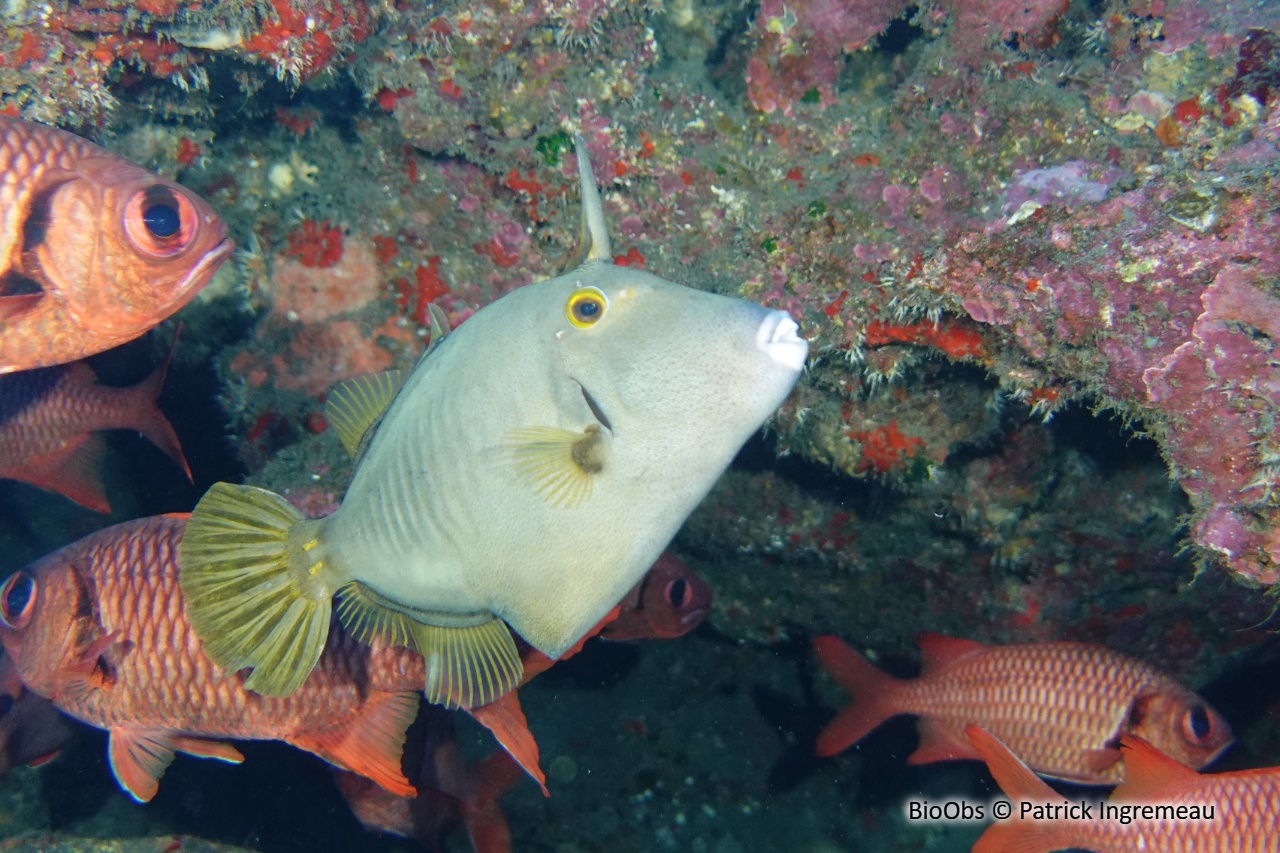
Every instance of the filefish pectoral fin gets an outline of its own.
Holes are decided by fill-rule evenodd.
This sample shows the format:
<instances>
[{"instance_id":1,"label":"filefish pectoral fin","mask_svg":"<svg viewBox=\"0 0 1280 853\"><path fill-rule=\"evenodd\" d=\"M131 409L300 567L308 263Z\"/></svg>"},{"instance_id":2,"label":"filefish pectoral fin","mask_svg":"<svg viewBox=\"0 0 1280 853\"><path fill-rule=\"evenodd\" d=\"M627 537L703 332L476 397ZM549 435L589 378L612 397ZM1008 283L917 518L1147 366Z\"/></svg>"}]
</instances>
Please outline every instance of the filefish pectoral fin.
<instances>
[{"instance_id":1,"label":"filefish pectoral fin","mask_svg":"<svg viewBox=\"0 0 1280 853\"><path fill-rule=\"evenodd\" d=\"M206 493L191 514L179 550L179 579L191 625L211 659L230 673L252 666L245 688L270 696L287 696L301 686L319 659L329 630L332 591L321 563L310 564L303 534L313 526L285 498L263 489L218 482Z\"/></svg>"},{"instance_id":2,"label":"filefish pectoral fin","mask_svg":"<svg viewBox=\"0 0 1280 853\"><path fill-rule=\"evenodd\" d=\"M523 670L518 651L507 625L495 617L467 625L431 625L402 611L365 585L353 581L339 590L337 613L340 622L358 642L369 643L376 639L390 646L401 646L418 651L426 660L426 675L423 692L427 701L449 708L471 709L492 702L519 686Z\"/></svg>"},{"instance_id":3,"label":"filefish pectoral fin","mask_svg":"<svg viewBox=\"0 0 1280 853\"><path fill-rule=\"evenodd\" d=\"M396 396L407 377L403 370L392 370L379 373L360 376L339 383L331 389L325 404L325 415L351 458L356 459L384 413Z\"/></svg>"},{"instance_id":4,"label":"filefish pectoral fin","mask_svg":"<svg viewBox=\"0 0 1280 853\"><path fill-rule=\"evenodd\" d=\"M532 487L553 505L564 507L576 507L590 494L595 476L603 470L603 438L600 425L592 424L583 430L577 431L555 427L524 427L511 430L506 434L506 443L520 479Z\"/></svg>"}]
</instances>

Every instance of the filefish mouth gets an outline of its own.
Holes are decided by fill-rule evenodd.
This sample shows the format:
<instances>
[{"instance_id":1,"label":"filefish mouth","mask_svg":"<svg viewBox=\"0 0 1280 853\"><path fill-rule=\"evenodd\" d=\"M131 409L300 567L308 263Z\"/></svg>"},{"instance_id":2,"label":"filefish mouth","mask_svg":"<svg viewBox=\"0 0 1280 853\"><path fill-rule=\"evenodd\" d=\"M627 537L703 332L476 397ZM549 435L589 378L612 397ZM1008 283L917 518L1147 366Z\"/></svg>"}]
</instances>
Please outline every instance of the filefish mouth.
<instances>
[{"instance_id":1,"label":"filefish mouth","mask_svg":"<svg viewBox=\"0 0 1280 853\"><path fill-rule=\"evenodd\" d=\"M798 372L803 369L808 351L808 343L798 335L799 327L785 311L770 311L757 329L756 346L777 363L793 372Z\"/></svg>"}]
</instances>

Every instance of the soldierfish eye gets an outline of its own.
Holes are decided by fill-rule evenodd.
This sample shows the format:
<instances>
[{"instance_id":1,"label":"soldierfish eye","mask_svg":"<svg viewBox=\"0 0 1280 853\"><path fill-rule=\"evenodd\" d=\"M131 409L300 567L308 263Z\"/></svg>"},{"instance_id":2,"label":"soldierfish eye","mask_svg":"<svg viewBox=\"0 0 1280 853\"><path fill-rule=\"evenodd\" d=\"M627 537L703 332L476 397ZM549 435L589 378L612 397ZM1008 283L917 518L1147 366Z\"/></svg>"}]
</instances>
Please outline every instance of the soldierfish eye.
<instances>
[{"instance_id":1,"label":"soldierfish eye","mask_svg":"<svg viewBox=\"0 0 1280 853\"><path fill-rule=\"evenodd\" d=\"M37 589L36 580L29 574L20 570L8 578L0 589L0 623L11 629L20 630L26 626L30 619L35 605Z\"/></svg>"},{"instance_id":2,"label":"soldierfish eye","mask_svg":"<svg viewBox=\"0 0 1280 853\"><path fill-rule=\"evenodd\" d=\"M608 306L608 300L604 293L595 287L584 287L572 293L566 304L566 314L571 323L578 328L586 328L596 323L604 314Z\"/></svg>"},{"instance_id":3,"label":"soldierfish eye","mask_svg":"<svg viewBox=\"0 0 1280 853\"><path fill-rule=\"evenodd\" d=\"M678 578L668 583L664 591L664 595L666 599L673 607L678 608L682 607L688 602L689 596L689 589L687 584L684 579Z\"/></svg>"},{"instance_id":4,"label":"soldierfish eye","mask_svg":"<svg viewBox=\"0 0 1280 853\"><path fill-rule=\"evenodd\" d=\"M160 183L134 193L124 210L124 229L132 245L144 254L161 259L179 254L191 244L196 233L198 216L190 201L182 194Z\"/></svg>"},{"instance_id":5,"label":"soldierfish eye","mask_svg":"<svg viewBox=\"0 0 1280 853\"><path fill-rule=\"evenodd\" d=\"M1181 723L1184 737L1190 742L1198 744L1207 741L1213 734L1213 726L1207 710L1203 705L1193 705L1183 715Z\"/></svg>"}]
</instances>

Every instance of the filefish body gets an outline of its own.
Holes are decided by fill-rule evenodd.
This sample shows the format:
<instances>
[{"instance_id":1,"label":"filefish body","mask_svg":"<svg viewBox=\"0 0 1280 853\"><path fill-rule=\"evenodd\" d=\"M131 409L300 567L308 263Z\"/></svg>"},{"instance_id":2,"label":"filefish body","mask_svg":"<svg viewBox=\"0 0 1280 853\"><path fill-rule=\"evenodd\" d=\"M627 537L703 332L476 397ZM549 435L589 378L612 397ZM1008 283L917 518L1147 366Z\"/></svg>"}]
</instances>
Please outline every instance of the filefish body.
<instances>
[{"instance_id":1,"label":"filefish body","mask_svg":"<svg viewBox=\"0 0 1280 853\"><path fill-rule=\"evenodd\" d=\"M1126 853L1143 850L1165 853L1280 853L1280 766L1215 774L1199 774L1164 754L1139 736L1127 735L1120 741L1126 779L1114 792L1107 806L1118 810L1105 820L1096 802L1092 819L1035 821L1020 818L1020 808L1014 807L1012 818L992 824L976 842L972 853L1039 853L1078 848L1101 853ZM976 726L967 733L1003 791L1016 802L1062 803L1064 799L1041 780L999 740ZM1139 815L1128 823L1117 818L1119 810L1137 804L1187 809L1182 814L1194 815L1190 808L1202 809L1199 818L1169 819L1176 811L1150 818ZM1211 820L1202 810L1213 809Z\"/></svg>"},{"instance_id":2,"label":"filefish body","mask_svg":"<svg viewBox=\"0 0 1280 853\"><path fill-rule=\"evenodd\" d=\"M234 247L221 220L198 195L70 133L11 117L0 117L0 374L74 361L134 339L183 306L207 283Z\"/></svg>"},{"instance_id":3,"label":"filefish body","mask_svg":"<svg viewBox=\"0 0 1280 853\"><path fill-rule=\"evenodd\" d=\"M130 388L115 388L97 384L93 371L84 362L0 375L0 478L14 479L57 492L86 507L99 512L111 512L100 477L101 459L105 446L97 431L109 429L133 429L142 433L179 465L190 480L191 474L174 431L155 404L165 379L167 361L144 381Z\"/></svg>"},{"instance_id":4,"label":"filefish body","mask_svg":"<svg viewBox=\"0 0 1280 853\"><path fill-rule=\"evenodd\" d=\"M219 739L279 739L309 751L342 768L358 772L401 796L414 793L399 769L405 730L416 714L423 671L421 657L404 649L372 649L335 630L316 668L298 692L288 698L266 697L244 690L242 675L225 672L205 655L188 622L177 581L176 549L185 529L182 517L156 516L109 527L50 554L11 576L0 589L0 637L23 683L71 716L108 732L110 765L121 787L137 801L150 801L175 750L235 762L243 760L236 750Z\"/></svg>"},{"instance_id":5,"label":"filefish body","mask_svg":"<svg viewBox=\"0 0 1280 853\"><path fill-rule=\"evenodd\" d=\"M321 647L335 593L340 619L358 635L412 644L428 658L428 700L462 708L487 704L519 683L520 663L507 626L548 657L557 658L601 619L641 577L746 441L786 397L803 368L808 346L786 313L682 286L611 262L599 197L581 144L578 150L588 259L563 276L519 288L479 311L428 353L399 390L372 432L341 507L328 518L306 522L281 499L260 490L217 484L196 507L183 553L182 581L195 625L214 659L232 670L251 665L250 689L287 694L306 675Z\"/></svg>"},{"instance_id":6,"label":"filefish body","mask_svg":"<svg viewBox=\"0 0 1280 853\"><path fill-rule=\"evenodd\" d=\"M907 761L912 764L979 757L964 734L966 726L978 725L1003 741L1039 775L1084 784L1117 784L1125 774L1118 747L1122 735L1138 734L1184 765L1198 769L1218 757L1233 741L1229 723L1203 699L1147 664L1101 646L1070 641L998 646L924 633L918 637L923 659L921 677L909 681L886 675L834 636L817 637L814 646L822 666L853 696L853 701L818 735L817 755L833 755L852 745L890 717L905 713L919 715L920 746Z\"/></svg>"}]
</instances>

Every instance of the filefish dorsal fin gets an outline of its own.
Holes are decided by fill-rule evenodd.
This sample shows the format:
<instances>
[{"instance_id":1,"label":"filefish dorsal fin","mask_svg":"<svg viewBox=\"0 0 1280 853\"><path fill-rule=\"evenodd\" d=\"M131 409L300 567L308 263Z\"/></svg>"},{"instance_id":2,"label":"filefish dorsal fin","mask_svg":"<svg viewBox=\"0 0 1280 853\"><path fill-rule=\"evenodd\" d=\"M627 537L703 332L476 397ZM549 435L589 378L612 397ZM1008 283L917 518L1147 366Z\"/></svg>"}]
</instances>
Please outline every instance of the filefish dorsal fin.
<instances>
[{"instance_id":1,"label":"filefish dorsal fin","mask_svg":"<svg viewBox=\"0 0 1280 853\"><path fill-rule=\"evenodd\" d=\"M361 376L340 382L330 391L325 406L325 417L333 426L342 444L352 458L357 458L377 424L407 378L404 371L391 370L380 373Z\"/></svg>"},{"instance_id":2,"label":"filefish dorsal fin","mask_svg":"<svg viewBox=\"0 0 1280 853\"><path fill-rule=\"evenodd\" d=\"M612 251L601 200L585 143L580 134L575 134L574 138L580 182L580 198L582 206L581 227L578 249L565 268L566 272L590 261L612 263Z\"/></svg>"}]
</instances>

